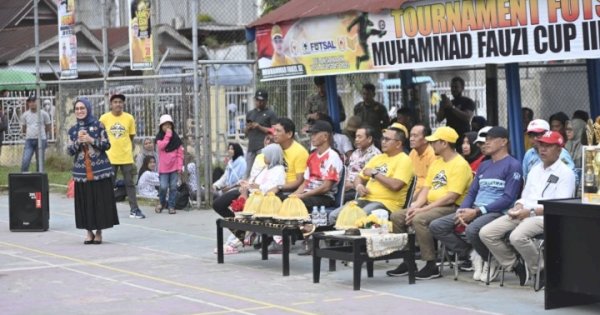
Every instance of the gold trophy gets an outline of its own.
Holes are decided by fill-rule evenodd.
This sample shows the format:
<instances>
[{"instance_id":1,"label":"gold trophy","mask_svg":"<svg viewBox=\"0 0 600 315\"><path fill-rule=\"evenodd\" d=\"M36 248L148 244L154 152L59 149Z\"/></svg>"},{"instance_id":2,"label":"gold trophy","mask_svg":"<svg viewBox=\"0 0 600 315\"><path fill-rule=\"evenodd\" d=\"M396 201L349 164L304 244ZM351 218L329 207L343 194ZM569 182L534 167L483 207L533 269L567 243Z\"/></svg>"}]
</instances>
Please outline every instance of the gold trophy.
<instances>
[{"instance_id":1,"label":"gold trophy","mask_svg":"<svg viewBox=\"0 0 600 315\"><path fill-rule=\"evenodd\" d=\"M584 149L585 158L584 181L584 193L593 194L597 193L597 185L596 180L598 172L600 165L597 161L597 157L600 157L593 148L589 147Z\"/></svg>"}]
</instances>

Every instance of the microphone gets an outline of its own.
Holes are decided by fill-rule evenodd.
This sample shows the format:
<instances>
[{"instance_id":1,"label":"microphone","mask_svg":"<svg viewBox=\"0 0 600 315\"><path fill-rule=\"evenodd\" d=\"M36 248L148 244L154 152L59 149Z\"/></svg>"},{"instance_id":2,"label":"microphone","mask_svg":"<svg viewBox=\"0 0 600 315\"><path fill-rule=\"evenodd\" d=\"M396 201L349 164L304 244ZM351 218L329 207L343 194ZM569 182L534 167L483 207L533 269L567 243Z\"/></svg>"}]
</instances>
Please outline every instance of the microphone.
<instances>
[{"instance_id":1,"label":"microphone","mask_svg":"<svg viewBox=\"0 0 600 315\"><path fill-rule=\"evenodd\" d=\"M559 178L559 177L552 174L548 177L547 183L543 191L542 192L542 198L546 190L550 184L554 184L558 182Z\"/></svg>"},{"instance_id":2,"label":"microphone","mask_svg":"<svg viewBox=\"0 0 600 315\"><path fill-rule=\"evenodd\" d=\"M557 183L559 179L560 178L556 176L552 174L553 175L550 175L547 181L548 185L549 184Z\"/></svg>"}]
</instances>

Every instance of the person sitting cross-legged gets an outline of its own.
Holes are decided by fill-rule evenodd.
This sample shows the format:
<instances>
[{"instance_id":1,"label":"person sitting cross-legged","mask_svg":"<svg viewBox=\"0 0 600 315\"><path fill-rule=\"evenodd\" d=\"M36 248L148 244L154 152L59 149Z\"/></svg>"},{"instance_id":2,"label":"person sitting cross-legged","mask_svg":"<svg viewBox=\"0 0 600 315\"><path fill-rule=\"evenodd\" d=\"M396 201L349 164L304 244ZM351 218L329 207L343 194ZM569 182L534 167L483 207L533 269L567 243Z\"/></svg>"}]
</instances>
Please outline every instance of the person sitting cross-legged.
<instances>
[{"instance_id":1,"label":"person sitting cross-legged","mask_svg":"<svg viewBox=\"0 0 600 315\"><path fill-rule=\"evenodd\" d=\"M407 196L408 186L413 175L412 161L403 151L403 145L406 139L408 133L405 127L399 123L395 123L386 130L384 132L382 139L382 149L384 153L378 155L372 158L365 166L361 173L356 177L355 182L356 191L360 197L357 204L368 214L377 209L383 209L393 212L401 209ZM338 216L342 208L338 208L329 214L329 224L335 224Z\"/></svg>"},{"instance_id":2,"label":"person sitting cross-legged","mask_svg":"<svg viewBox=\"0 0 600 315\"><path fill-rule=\"evenodd\" d=\"M535 236L544 233L543 205L539 204L538 200L568 198L573 197L575 190L575 175L568 165L561 161L560 155L565 142L560 133L553 131L547 131L542 135L535 138L541 162L533 166L526 181L522 194L522 198L516 201L515 205L503 216L483 227L479 233L482 241L505 270L513 270L519 278L521 286L525 285L529 277L528 272L537 272L537 261L539 253L538 247L534 241ZM510 247L505 240L506 233L510 233L509 239ZM542 268L540 272L540 283L544 280ZM518 251L522 259L517 256Z\"/></svg>"},{"instance_id":3,"label":"person sitting cross-legged","mask_svg":"<svg viewBox=\"0 0 600 315\"><path fill-rule=\"evenodd\" d=\"M483 153L491 158L483 162L478 169L474 179L465 198L456 212L432 221L429 228L434 237L440 241L465 261L468 268L469 254L471 247L476 251L473 256L472 267L474 271L473 280L487 281L488 268L493 279L495 275L496 265L494 261L490 267L487 262L483 263L482 259L487 259L489 252L487 248L480 240L479 233L482 227L504 214L512 205L517 198L522 186L522 173L520 161L509 155L509 147L508 132L505 128L497 126L492 128L488 131L483 148ZM466 240L460 237L457 228L459 233L465 232Z\"/></svg>"},{"instance_id":4,"label":"person sitting cross-legged","mask_svg":"<svg viewBox=\"0 0 600 315\"><path fill-rule=\"evenodd\" d=\"M416 240L419 244L422 260L426 261L426 265L416 273L416 279L432 279L440 276L439 270L436 264L436 253L433 236L429 230L430 222L440 217L454 213L456 208L462 201L472 180L471 169L469 165L455 149L458 135L451 127L440 127L430 136L426 138L433 148L438 157L429 168L424 185L416 199L408 208L392 213L391 218L394 233L406 233L410 225L414 226ZM407 275L409 268L416 268L416 266L409 266L404 262L395 269L387 272L389 276Z\"/></svg>"}]
</instances>

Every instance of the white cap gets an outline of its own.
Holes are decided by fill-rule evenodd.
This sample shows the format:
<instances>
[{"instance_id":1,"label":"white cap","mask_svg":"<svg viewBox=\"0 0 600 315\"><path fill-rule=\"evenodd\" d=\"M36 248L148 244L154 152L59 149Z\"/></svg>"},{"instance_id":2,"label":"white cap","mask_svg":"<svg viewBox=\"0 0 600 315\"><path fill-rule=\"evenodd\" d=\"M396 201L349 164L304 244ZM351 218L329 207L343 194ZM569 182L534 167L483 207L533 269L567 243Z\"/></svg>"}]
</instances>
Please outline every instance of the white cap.
<instances>
[{"instance_id":1,"label":"white cap","mask_svg":"<svg viewBox=\"0 0 600 315\"><path fill-rule=\"evenodd\" d=\"M550 126L548 122L542 119L536 119L531 121L527 127L527 132L542 133L547 131L550 130Z\"/></svg>"},{"instance_id":2,"label":"white cap","mask_svg":"<svg viewBox=\"0 0 600 315\"><path fill-rule=\"evenodd\" d=\"M171 116L169 114L165 114L161 116L159 122L159 126L161 126L165 123L167 122L171 122L173 125L173 120Z\"/></svg>"},{"instance_id":3,"label":"white cap","mask_svg":"<svg viewBox=\"0 0 600 315\"><path fill-rule=\"evenodd\" d=\"M485 142L488 131L493 127L491 126L487 126L482 128L481 128L478 133L476 140L475 139L474 143L482 142Z\"/></svg>"}]
</instances>

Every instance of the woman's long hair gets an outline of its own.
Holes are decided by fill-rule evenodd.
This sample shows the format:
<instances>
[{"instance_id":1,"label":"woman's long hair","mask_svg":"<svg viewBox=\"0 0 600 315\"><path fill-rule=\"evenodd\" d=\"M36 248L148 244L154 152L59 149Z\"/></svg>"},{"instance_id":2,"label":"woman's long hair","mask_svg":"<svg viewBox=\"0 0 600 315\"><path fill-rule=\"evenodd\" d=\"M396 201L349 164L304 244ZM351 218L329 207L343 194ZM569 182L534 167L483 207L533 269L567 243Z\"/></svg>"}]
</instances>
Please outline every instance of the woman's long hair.
<instances>
[{"instance_id":1,"label":"woman's long hair","mask_svg":"<svg viewBox=\"0 0 600 315\"><path fill-rule=\"evenodd\" d=\"M228 144L228 148L231 147L233 148L234 154L231 160L232 162L236 160L237 158L241 156L242 158L244 155L244 153L242 148L240 144L232 142Z\"/></svg>"},{"instance_id":2,"label":"woman's long hair","mask_svg":"<svg viewBox=\"0 0 600 315\"><path fill-rule=\"evenodd\" d=\"M142 166L140 168L138 172L138 182L144 172L149 171L154 171L156 170L151 170L148 166L148 165L150 162L150 161L154 160L156 164L156 160L154 156L145 156L143 160Z\"/></svg>"}]
</instances>

